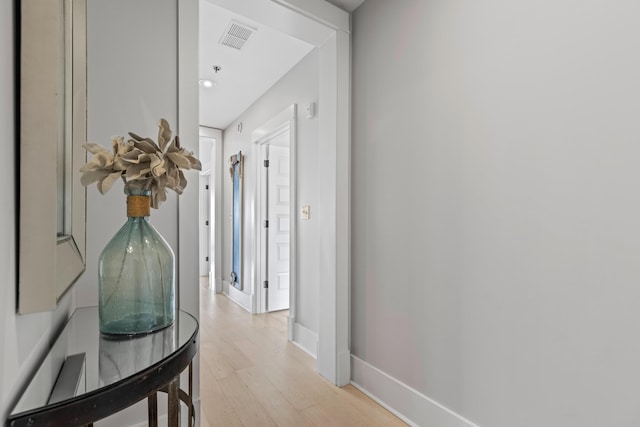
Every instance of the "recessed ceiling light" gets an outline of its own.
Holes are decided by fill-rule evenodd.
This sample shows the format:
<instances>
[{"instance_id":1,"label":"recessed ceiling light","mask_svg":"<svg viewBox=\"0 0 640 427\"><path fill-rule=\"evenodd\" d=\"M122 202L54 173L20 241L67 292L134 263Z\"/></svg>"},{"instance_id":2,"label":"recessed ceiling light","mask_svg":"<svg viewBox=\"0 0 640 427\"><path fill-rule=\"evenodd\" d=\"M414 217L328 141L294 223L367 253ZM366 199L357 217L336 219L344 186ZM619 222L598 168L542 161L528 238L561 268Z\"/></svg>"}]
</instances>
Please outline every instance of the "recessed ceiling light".
<instances>
[{"instance_id":1,"label":"recessed ceiling light","mask_svg":"<svg viewBox=\"0 0 640 427\"><path fill-rule=\"evenodd\" d=\"M206 88L211 88L215 86L217 84L211 80L206 79L202 79L198 81L200 85Z\"/></svg>"}]
</instances>

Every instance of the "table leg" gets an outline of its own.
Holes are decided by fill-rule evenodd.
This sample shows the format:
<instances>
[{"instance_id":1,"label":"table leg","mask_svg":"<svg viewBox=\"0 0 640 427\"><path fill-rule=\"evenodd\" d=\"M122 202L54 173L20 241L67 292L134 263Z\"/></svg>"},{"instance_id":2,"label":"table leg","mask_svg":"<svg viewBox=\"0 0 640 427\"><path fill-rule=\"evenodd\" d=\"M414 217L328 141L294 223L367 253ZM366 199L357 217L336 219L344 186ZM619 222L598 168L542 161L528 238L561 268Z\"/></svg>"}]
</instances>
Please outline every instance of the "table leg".
<instances>
[{"instance_id":1,"label":"table leg","mask_svg":"<svg viewBox=\"0 0 640 427\"><path fill-rule=\"evenodd\" d=\"M149 427L158 427L158 421L157 398L157 392L155 392L148 397L148 423Z\"/></svg>"},{"instance_id":2,"label":"table leg","mask_svg":"<svg viewBox=\"0 0 640 427\"><path fill-rule=\"evenodd\" d=\"M195 427L195 418L193 402L193 368L192 361L189 365L188 382L188 406L189 410L188 423L188 427Z\"/></svg>"},{"instance_id":3,"label":"table leg","mask_svg":"<svg viewBox=\"0 0 640 427\"><path fill-rule=\"evenodd\" d=\"M168 427L179 427L180 423L180 419L179 414L180 410L179 387L179 377L177 377L169 384L168 389Z\"/></svg>"}]
</instances>

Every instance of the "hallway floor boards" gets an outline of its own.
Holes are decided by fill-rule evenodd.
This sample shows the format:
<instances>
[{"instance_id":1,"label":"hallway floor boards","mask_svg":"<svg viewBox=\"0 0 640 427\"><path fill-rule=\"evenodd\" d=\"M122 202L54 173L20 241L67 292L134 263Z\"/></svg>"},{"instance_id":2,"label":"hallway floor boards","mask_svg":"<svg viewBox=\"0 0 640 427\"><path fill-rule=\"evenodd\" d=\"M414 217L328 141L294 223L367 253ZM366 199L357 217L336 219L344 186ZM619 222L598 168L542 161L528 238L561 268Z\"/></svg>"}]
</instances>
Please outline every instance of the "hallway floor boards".
<instances>
[{"instance_id":1,"label":"hallway floor boards","mask_svg":"<svg viewBox=\"0 0 640 427\"><path fill-rule=\"evenodd\" d=\"M213 293L201 286L200 341L202 427L269 426L405 426L400 420L351 385L341 388L336 387L316 373L314 359L287 340L287 311L252 316L223 295Z\"/></svg>"}]
</instances>

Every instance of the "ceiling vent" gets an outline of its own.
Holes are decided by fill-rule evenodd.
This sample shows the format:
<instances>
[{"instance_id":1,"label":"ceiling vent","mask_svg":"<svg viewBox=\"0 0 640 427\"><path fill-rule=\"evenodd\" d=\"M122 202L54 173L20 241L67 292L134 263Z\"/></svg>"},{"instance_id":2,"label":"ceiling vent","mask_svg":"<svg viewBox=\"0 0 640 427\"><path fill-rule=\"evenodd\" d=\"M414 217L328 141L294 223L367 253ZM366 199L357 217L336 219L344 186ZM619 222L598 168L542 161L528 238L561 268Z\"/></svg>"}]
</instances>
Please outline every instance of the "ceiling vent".
<instances>
[{"instance_id":1,"label":"ceiling vent","mask_svg":"<svg viewBox=\"0 0 640 427\"><path fill-rule=\"evenodd\" d=\"M221 44L233 48L237 50L241 50L241 49L256 29L244 24L240 23L236 21L231 21L231 22L222 36L219 42Z\"/></svg>"}]
</instances>

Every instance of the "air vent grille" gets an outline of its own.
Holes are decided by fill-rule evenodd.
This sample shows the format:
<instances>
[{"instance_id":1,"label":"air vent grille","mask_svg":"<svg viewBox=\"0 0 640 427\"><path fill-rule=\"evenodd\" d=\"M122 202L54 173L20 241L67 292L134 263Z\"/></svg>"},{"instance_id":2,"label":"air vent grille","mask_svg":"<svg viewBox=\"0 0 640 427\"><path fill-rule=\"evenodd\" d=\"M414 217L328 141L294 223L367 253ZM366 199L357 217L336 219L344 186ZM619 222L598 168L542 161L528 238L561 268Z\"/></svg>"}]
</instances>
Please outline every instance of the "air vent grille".
<instances>
[{"instance_id":1,"label":"air vent grille","mask_svg":"<svg viewBox=\"0 0 640 427\"><path fill-rule=\"evenodd\" d=\"M253 33L255 29L247 25L240 23L236 21L232 21L227 28L220 40L220 44L239 50L241 49Z\"/></svg>"}]
</instances>

